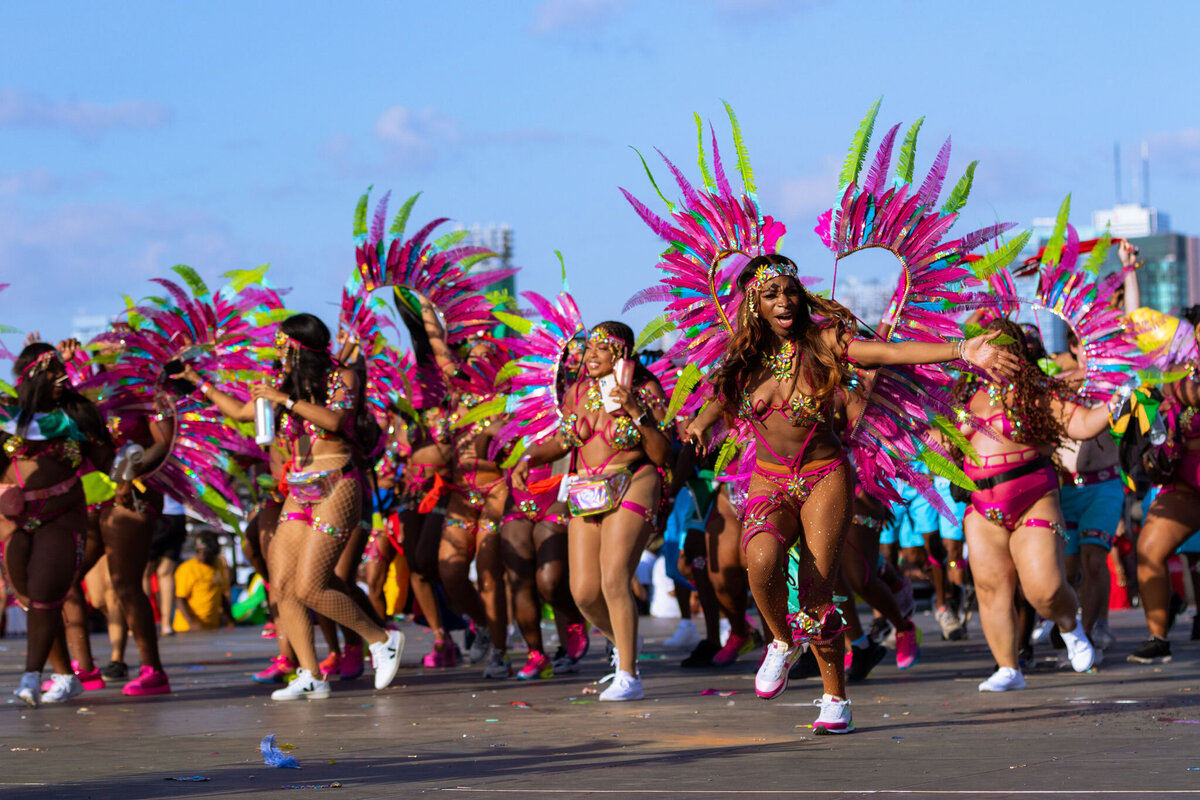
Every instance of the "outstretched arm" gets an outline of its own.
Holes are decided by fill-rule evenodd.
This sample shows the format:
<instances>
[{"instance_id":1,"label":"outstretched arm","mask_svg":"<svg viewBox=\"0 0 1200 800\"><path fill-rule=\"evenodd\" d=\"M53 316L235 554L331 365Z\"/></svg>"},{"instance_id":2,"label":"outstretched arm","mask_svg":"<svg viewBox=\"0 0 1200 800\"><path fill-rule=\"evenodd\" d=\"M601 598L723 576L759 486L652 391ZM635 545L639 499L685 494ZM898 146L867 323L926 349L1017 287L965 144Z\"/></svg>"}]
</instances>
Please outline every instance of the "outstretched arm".
<instances>
[{"instance_id":1,"label":"outstretched arm","mask_svg":"<svg viewBox=\"0 0 1200 800\"><path fill-rule=\"evenodd\" d=\"M1103 404L1090 408L1068 401L1053 400L1052 407L1065 421L1065 428L1068 437L1077 441L1083 441L1093 438L1103 432L1109 425L1109 410L1107 404Z\"/></svg>"},{"instance_id":2,"label":"outstretched arm","mask_svg":"<svg viewBox=\"0 0 1200 800\"><path fill-rule=\"evenodd\" d=\"M991 373L1009 377L1017 372L1020 362L1017 356L990 344L999 335L1000 331L992 331L960 342L948 343L903 342L885 342L874 340L851 340L845 347L846 357L867 369L885 366L942 363L962 359Z\"/></svg>"},{"instance_id":3,"label":"outstretched arm","mask_svg":"<svg viewBox=\"0 0 1200 800\"><path fill-rule=\"evenodd\" d=\"M221 411L226 417L239 422L249 422L254 420L254 410L253 401L240 401L217 388L201 376L191 365L187 364L182 374L183 378L197 385L201 393Z\"/></svg>"}]
</instances>

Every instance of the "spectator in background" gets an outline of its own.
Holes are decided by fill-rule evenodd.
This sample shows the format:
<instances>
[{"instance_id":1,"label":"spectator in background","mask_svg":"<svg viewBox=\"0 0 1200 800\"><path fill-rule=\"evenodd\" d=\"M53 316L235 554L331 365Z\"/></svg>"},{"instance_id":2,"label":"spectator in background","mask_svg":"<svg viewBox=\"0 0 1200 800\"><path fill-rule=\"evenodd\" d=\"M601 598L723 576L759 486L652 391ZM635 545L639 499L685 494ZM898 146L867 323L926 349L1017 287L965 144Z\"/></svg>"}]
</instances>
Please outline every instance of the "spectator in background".
<instances>
[{"instance_id":1,"label":"spectator in background","mask_svg":"<svg viewBox=\"0 0 1200 800\"><path fill-rule=\"evenodd\" d=\"M158 582L158 605L162 636L170 636L176 631L172 629L175 601L175 572L181 561L182 549L186 539L186 513L183 505L169 496L164 496L162 516L158 519L151 543L150 554L144 578L145 593L152 598L151 577L157 575Z\"/></svg>"},{"instance_id":2,"label":"spectator in background","mask_svg":"<svg viewBox=\"0 0 1200 800\"><path fill-rule=\"evenodd\" d=\"M175 595L178 600L173 630L180 632L217 629L225 621L231 620L230 583L227 566L219 556L220 551L216 536L208 531L197 536L194 557L180 564L174 573Z\"/></svg>"}]
</instances>

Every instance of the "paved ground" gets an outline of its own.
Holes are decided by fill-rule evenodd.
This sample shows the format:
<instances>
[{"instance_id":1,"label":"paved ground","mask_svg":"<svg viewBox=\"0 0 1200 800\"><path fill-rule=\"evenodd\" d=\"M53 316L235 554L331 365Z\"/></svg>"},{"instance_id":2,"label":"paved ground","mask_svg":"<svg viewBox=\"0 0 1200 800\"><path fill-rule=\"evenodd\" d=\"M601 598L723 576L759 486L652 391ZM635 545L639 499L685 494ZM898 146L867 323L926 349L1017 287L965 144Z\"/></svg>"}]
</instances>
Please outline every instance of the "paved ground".
<instances>
[{"instance_id":1,"label":"paved ground","mask_svg":"<svg viewBox=\"0 0 1200 800\"><path fill-rule=\"evenodd\" d=\"M396 685L377 694L367 679L336 685L332 700L278 704L248 678L273 649L250 629L176 637L163 644L175 694L130 702L111 687L61 706L31 710L0 699L0 798L306 797L322 790L337 798L396 798L436 792L478 797L850 797L871 793L913 796L1067 796L1103 793L1124 798L1200 792L1200 644L1186 641L1188 618L1176 629L1175 662L1157 668L1126 664L1122 658L1144 635L1139 611L1113 616L1118 642L1099 671L1084 676L1043 669L1029 675L1029 690L1001 695L980 695L975 685L992 667L980 637L957 643L938 642L931 616L920 618L927 637L919 665L902 674L886 661L867 682L851 687L857 733L842 737L813 737L815 681L798 682L773 703L753 697L753 660L723 671L683 671L661 645L673 623L646 619L645 702L600 705L588 690L604 670L599 637L582 673L542 682L484 681L475 666L427 672L417 665L431 642L422 629L405 626L410 641ZM290 746L302 769L265 768L258 752L259 741L270 732ZM0 676L15 686L24 643L0 639ZM338 782L341 788L283 790ZM175 782L169 778L203 776L204 782ZM93 641L99 653L108 652L99 635Z\"/></svg>"}]
</instances>

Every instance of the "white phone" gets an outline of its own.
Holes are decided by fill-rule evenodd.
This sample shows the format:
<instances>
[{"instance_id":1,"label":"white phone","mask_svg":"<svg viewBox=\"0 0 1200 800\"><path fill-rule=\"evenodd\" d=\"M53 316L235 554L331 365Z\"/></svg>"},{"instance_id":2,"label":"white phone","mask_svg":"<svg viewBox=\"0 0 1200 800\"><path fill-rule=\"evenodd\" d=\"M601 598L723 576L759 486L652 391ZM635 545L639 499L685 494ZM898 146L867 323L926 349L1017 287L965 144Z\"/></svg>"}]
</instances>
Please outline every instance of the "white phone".
<instances>
[{"instance_id":1,"label":"white phone","mask_svg":"<svg viewBox=\"0 0 1200 800\"><path fill-rule=\"evenodd\" d=\"M601 396L605 410L611 414L621 407L619 402L610 396L611 392L617 385L617 379L615 374L611 373L598 379L598 383Z\"/></svg>"}]
</instances>

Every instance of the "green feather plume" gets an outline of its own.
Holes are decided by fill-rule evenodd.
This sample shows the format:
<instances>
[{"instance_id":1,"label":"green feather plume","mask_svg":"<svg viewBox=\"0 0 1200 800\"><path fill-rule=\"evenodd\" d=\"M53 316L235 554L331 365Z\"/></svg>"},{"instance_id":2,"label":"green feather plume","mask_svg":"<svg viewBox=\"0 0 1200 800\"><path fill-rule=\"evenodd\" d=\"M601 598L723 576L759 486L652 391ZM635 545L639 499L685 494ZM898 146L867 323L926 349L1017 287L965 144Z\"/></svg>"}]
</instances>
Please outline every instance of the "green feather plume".
<instances>
[{"instance_id":1,"label":"green feather plume","mask_svg":"<svg viewBox=\"0 0 1200 800\"><path fill-rule=\"evenodd\" d=\"M707 191L716 192L716 185L707 163L704 146L703 127L701 118L698 113L694 113L694 118L697 130L698 150L698 162L702 178Z\"/></svg>"},{"instance_id":2,"label":"green feather plume","mask_svg":"<svg viewBox=\"0 0 1200 800\"><path fill-rule=\"evenodd\" d=\"M977 491L978 487L954 462L942 455L926 448L921 452L920 459L929 469L932 474L946 478L959 487L971 491Z\"/></svg>"},{"instance_id":3,"label":"green feather plume","mask_svg":"<svg viewBox=\"0 0 1200 800\"><path fill-rule=\"evenodd\" d=\"M0 325L0 334L16 334L20 332L17 328L11 326L5 325Z\"/></svg>"},{"instance_id":4,"label":"green feather plume","mask_svg":"<svg viewBox=\"0 0 1200 800\"><path fill-rule=\"evenodd\" d=\"M722 101L730 120L735 148L737 155L737 165L746 193L752 197L756 195L756 187L753 172L749 160L748 154L737 118L730 104L726 101Z\"/></svg>"},{"instance_id":5,"label":"green feather plume","mask_svg":"<svg viewBox=\"0 0 1200 800\"><path fill-rule=\"evenodd\" d=\"M8 395L15 398L17 395L15 388L3 380L0 380L0 393Z\"/></svg>"},{"instance_id":6,"label":"green feather plume","mask_svg":"<svg viewBox=\"0 0 1200 800\"><path fill-rule=\"evenodd\" d=\"M640 350L650 343L658 339L667 333L675 330L675 324L665 314L657 317L650 321L639 335L634 347L635 350Z\"/></svg>"},{"instance_id":7,"label":"green feather plume","mask_svg":"<svg viewBox=\"0 0 1200 800\"><path fill-rule=\"evenodd\" d=\"M852 140L850 150L843 165L839 178L838 189L842 190L852 183L856 182L865 159L877 114L882 99L882 95L873 103L868 112L860 124Z\"/></svg>"},{"instance_id":8,"label":"green feather plume","mask_svg":"<svg viewBox=\"0 0 1200 800\"><path fill-rule=\"evenodd\" d=\"M900 151L897 163L897 175L904 183L912 183L915 164L915 150L919 132L924 120L923 115L911 127L907 133Z\"/></svg>"},{"instance_id":9,"label":"green feather plume","mask_svg":"<svg viewBox=\"0 0 1200 800\"><path fill-rule=\"evenodd\" d=\"M564 293L565 292L570 292L569 288L566 271L564 258L560 250L553 250L559 262L561 271L561 280Z\"/></svg>"},{"instance_id":10,"label":"green feather plume","mask_svg":"<svg viewBox=\"0 0 1200 800\"><path fill-rule=\"evenodd\" d=\"M464 257L458 261L459 266L465 271L469 270L478 263L497 257L495 253L488 251L487 252L477 253Z\"/></svg>"},{"instance_id":11,"label":"green feather plume","mask_svg":"<svg viewBox=\"0 0 1200 800\"><path fill-rule=\"evenodd\" d=\"M637 148L630 146L638 156L640 160L648 178L656 193L667 207L672 214L675 209L674 203L667 199L660 189L653 175L649 169L645 159Z\"/></svg>"},{"instance_id":12,"label":"green feather plume","mask_svg":"<svg viewBox=\"0 0 1200 800\"><path fill-rule=\"evenodd\" d=\"M434 247L440 250L446 250L454 246L467 237L469 231L464 229L451 232L433 241Z\"/></svg>"},{"instance_id":13,"label":"green feather plume","mask_svg":"<svg viewBox=\"0 0 1200 800\"><path fill-rule=\"evenodd\" d=\"M729 435L723 442L714 465L714 473L718 475L722 474L725 470L739 454L741 447L738 438L734 435Z\"/></svg>"},{"instance_id":14,"label":"green feather plume","mask_svg":"<svg viewBox=\"0 0 1200 800\"><path fill-rule=\"evenodd\" d=\"M693 363L689 362L680 375L672 392L665 419L668 422L674 419L703 376L698 367Z\"/></svg>"},{"instance_id":15,"label":"green feather plume","mask_svg":"<svg viewBox=\"0 0 1200 800\"><path fill-rule=\"evenodd\" d=\"M505 325L526 337L530 333L533 327L532 321L528 319L503 311L493 311L493 316Z\"/></svg>"},{"instance_id":16,"label":"green feather plume","mask_svg":"<svg viewBox=\"0 0 1200 800\"><path fill-rule=\"evenodd\" d=\"M1083 266L1084 270L1094 275L1098 275L1101 267L1107 258L1109 248L1111 244L1112 237L1110 229L1106 228L1104 232L1090 253Z\"/></svg>"},{"instance_id":17,"label":"green feather plume","mask_svg":"<svg viewBox=\"0 0 1200 800\"><path fill-rule=\"evenodd\" d=\"M1042 264L1055 264L1059 263L1066 236L1066 230L1070 209L1071 196L1069 193L1060 205L1052 235L1043 251Z\"/></svg>"},{"instance_id":18,"label":"green feather plume","mask_svg":"<svg viewBox=\"0 0 1200 800\"><path fill-rule=\"evenodd\" d=\"M360 235L364 235L368 232L367 221L367 217L369 194L374 185L369 185L367 191L360 198L356 207L354 216L353 235L356 237Z\"/></svg>"},{"instance_id":19,"label":"green feather plume","mask_svg":"<svg viewBox=\"0 0 1200 800\"><path fill-rule=\"evenodd\" d=\"M1026 230L1011 241L977 261L971 264L975 276L981 280L985 280L1006 267L1013 261L1026 246L1031 237L1032 231Z\"/></svg>"},{"instance_id":20,"label":"green feather plume","mask_svg":"<svg viewBox=\"0 0 1200 800\"><path fill-rule=\"evenodd\" d=\"M194 269L186 265L181 264L171 267L172 271L179 275L189 287L195 296L203 296L208 294L208 289L205 283Z\"/></svg>"},{"instance_id":21,"label":"green feather plume","mask_svg":"<svg viewBox=\"0 0 1200 800\"><path fill-rule=\"evenodd\" d=\"M519 361L509 361L502 366L497 373L494 382L495 385L499 385L508 380L514 377L521 372L521 366Z\"/></svg>"},{"instance_id":22,"label":"green feather plume","mask_svg":"<svg viewBox=\"0 0 1200 800\"><path fill-rule=\"evenodd\" d=\"M957 213L965 205L973 185L973 176L979 161L972 161L967 167L965 173L955 186L941 210L943 214Z\"/></svg>"},{"instance_id":23,"label":"green feather plume","mask_svg":"<svg viewBox=\"0 0 1200 800\"><path fill-rule=\"evenodd\" d=\"M418 192L406 200L397 213L389 230L390 233L397 237L402 237L406 227L412 208L422 192Z\"/></svg>"},{"instance_id":24,"label":"green feather plume","mask_svg":"<svg viewBox=\"0 0 1200 800\"><path fill-rule=\"evenodd\" d=\"M505 458L499 466L503 469L510 469L514 467L528 449L529 446L524 437L521 437L512 448L512 452Z\"/></svg>"},{"instance_id":25,"label":"green feather plume","mask_svg":"<svg viewBox=\"0 0 1200 800\"><path fill-rule=\"evenodd\" d=\"M507 396L501 395L472 408L452 425L455 430L464 428L487 417L501 416L506 411Z\"/></svg>"},{"instance_id":26,"label":"green feather plume","mask_svg":"<svg viewBox=\"0 0 1200 800\"><path fill-rule=\"evenodd\" d=\"M228 271L221 276L230 280L232 288L238 293L248 286L260 283L265 276L269 268L269 264L265 264L253 269L235 270Z\"/></svg>"},{"instance_id":27,"label":"green feather plume","mask_svg":"<svg viewBox=\"0 0 1200 800\"><path fill-rule=\"evenodd\" d=\"M943 415L935 415L934 420L934 425L953 446L963 453L964 457L978 464L978 454L967 438L952 421Z\"/></svg>"}]
</instances>

